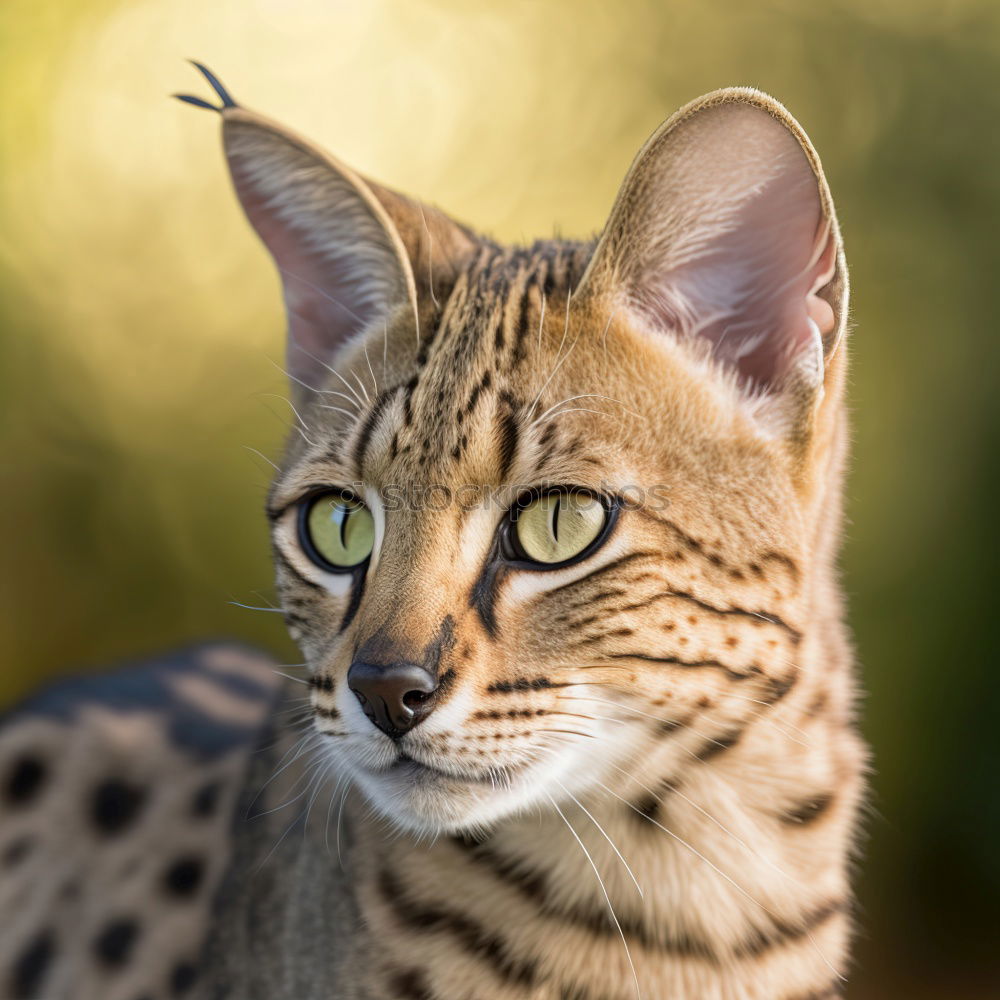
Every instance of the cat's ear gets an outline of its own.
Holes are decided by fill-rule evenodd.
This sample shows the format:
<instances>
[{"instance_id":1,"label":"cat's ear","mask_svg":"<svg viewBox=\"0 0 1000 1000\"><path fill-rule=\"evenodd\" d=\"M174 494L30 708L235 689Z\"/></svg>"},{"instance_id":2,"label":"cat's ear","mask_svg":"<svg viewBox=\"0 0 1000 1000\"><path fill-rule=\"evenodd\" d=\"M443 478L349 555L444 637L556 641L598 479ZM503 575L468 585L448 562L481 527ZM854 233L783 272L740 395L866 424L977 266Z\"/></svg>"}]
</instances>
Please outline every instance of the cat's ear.
<instances>
[{"instance_id":1,"label":"cat's ear","mask_svg":"<svg viewBox=\"0 0 1000 1000\"><path fill-rule=\"evenodd\" d=\"M329 374L324 367L341 345L365 329L391 324L404 311L420 329L418 293L428 293L432 299L453 278L461 262L477 245L471 233L437 210L420 205L364 179L326 153L279 124L239 106L209 70L198 66L221 99L221 108L182 94L180 99L221 113L224 147L235 190L246 215L274 259L281 278L288 321L287 367L299 387L318 385Z\"/></svg>"},{"instance_id":2,"label":"cat's ear","mask_svg":"<svg viewBox=\"0 0 1000 1000\"><path fill-rule=\"evenodd\" d=\"M628 173L580 289L609 296L614 308L630 310L653 328L684 337L702 338L711 352L752 392L778 393L794 384L800 395L804 381L821 387L824 369L844 330L847 306L846 272L832 202L816 154L803 130L781 105L756 90L736 88L716 92L691 104L667 121L642 148Z\"/></svg>"}]
</instances>

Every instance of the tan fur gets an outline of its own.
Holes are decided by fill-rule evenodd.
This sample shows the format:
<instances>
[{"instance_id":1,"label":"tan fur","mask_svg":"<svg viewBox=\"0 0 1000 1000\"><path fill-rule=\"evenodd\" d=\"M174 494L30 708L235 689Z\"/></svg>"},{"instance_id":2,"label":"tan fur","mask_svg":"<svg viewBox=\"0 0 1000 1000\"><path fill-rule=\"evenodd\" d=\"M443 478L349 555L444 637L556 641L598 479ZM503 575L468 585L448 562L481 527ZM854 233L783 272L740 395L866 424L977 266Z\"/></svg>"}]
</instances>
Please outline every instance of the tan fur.
<instances>
[{"instance_id":1,"label":"tan fur","mask_svg":"<svg viewBox=\"0 0 1000 1000\"><path fill-rule=\"evenodd\" d=\"M847 275L832 203L813 148L783 106L754 90L719 91L685 108L652 137L633 165L601 241L503 248L346 170L275 124L236 107L222 109L229 157L269 166L266 179L286 223L307 232L317 253L335 260L344 234L314 219L308 196L280 202L282 158L306 164L363 224L385 252L362 292L379 301L370 321L295 395L300 420L269 498L282 604L308 664L314 713L305 745L290 728L257 760L244 796L260 820L238 834L206 964L214 996L410 1000L809 1000L839 996L847 967L851 896L847 869L866 757L854 727L852 665L836 571L844 455ZM764 143L774 121L810 164L837 267L818 293L833 309L834 327L773 386L750 391L695 338L660 330L625 294L632 259L647 245L656 186L681 134L722 106ZM645 498L622 510L607 542L575 566L540 572L508 568L484 578L495 531L520 491L548 483ZM295 515L303 496L321 486L353 487L375 512L378 541L359 596L346 580L318 569L298 544ZM373 643L394 659L433 659L443 692L427 719L396 742L371 726L345 679L358 649ZM451 489L447 504L389 504L385 496L398 487ZM706 213L675 211L673 229L653 234L666 245ZM286 804L301 797L310 805L290 836ZM426 768L416 776L393 768L400 751Z\"/></svg>"},{"instance_id":2,"label":"tan fur","mask_svg":"<svg viewBox=\"0 0 1000 1000\"><path fill-rule=\"evenodd\" d=\"M645 188L660 146L679 125L713 106L746 104L774 117L803 146L814 171L819 162L800 129L777 103L754 91L727 91L691 104L654 136L635 164L596 255L588 247L542 245L528 253L485 246L436 313L421 302L425 360L415 361L413 316L406 312L339 355L327 389L360 382L385 404L358 467L350 456L370 405L363 399L358 418L310 407L272 494L272 508L284 512L312 484L364 483L371 500L390 484L491 487L509 504L520 486L549 482L609 489L662 484L670 501L666 511L627 511L609 543L582 565L544 574L512 574L499 590L495 638L470 603L498 510L389 511L356 617L338 634L348 596L302 587L298 575L324 586L323 577L297 549L287 512L277 518L276 545L287 561L278 583L296 611L294 630L321 685L313 695L333 763L401 834L386 840L382 823L348 807L357 827L349 869L364 921L359 947L378 957L343 966L358 995L391 996L406 969L430 997L631 997L636 992L627 954L596 876L570 825L586 844L629 946L641 996L784 998L833 996L845 966L850 904L846 862L861 785L862 749L852 727L851 667L834 571L844 441L842 399L847 283L829 191L817 173L823 208L837 244L837 274L820 292L834 308L836 327L825 337L823 385L793 376L776 400L751 399L693 344L647 328L635 314L615 309L616 261L628 260ZM401 742L408 756L460 776L513 768L509 788L442 779L415 786L371 771L387 766L396 751L364 718L344 680L354 652L374 635L413 660L434 643L447 615L451 629L438 668L457 677L444 704ZM505 405L518 411L521 430L514 467L498 474L496 420ZM713 666L685 667L626 658L632 650ZM424 840L443 831L471 837L479 846ZM622 566L590 585L582 579L619 559ZM780 434L767 420L766 407L784 408ZM543 306L539 273L556 272ZM518 683L540 678L553 686L517 691ZM640 898L611 840L645 890ZM545 430L562 448L546 455Z\"/></svg>"}]
</instances>

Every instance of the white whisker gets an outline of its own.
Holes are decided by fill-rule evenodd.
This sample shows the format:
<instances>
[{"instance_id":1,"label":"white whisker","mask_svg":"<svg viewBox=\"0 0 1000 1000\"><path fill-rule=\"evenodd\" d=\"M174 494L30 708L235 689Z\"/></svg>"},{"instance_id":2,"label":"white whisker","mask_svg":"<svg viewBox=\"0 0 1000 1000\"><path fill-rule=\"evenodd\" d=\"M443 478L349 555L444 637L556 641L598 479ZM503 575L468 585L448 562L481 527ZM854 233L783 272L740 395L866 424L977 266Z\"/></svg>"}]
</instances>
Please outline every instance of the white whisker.
<instances>
[{"instance_id":1,"label":"white whisker","mask_svg":"<svg viewBox=\"0 0 1000 1000\"><path fill-rule=\"evenodd\" d=\"M603 880L599 871L588 850L553 798L546 793L546 797L569 830L583 852L596 877L607 904L612 919L619 933L624 947L635 985L636 997L641 999L641 991L638 978L626 937L615 912Z\"/></svg>"},{"instance_id":2,"label":"white whisker","mask_svg":"<svg viewBox=\"0 0 1000 1000\"><path fill-rule=\"evenodd\" d=\"M555 782L572 801L586 814L609 844L627 871L637 890L640 897L644 897L644 892L631 868L612 839L596 819L577 798L557 779L553 778Z\"/></svg>"},{"instance_id":3,"label":"white whisker","mask_svg":"<svg viewBox=\"0 0 1000 1000\"><path fill-rule=\"evenodd\" d=\"M700 859L749 901L769 915L780 926L783 922L780 916L754 897L728 874L676 833L643 812L637 807L596 779L595 783L643 817L649 822L674 839L683 847ZM811 932L807 931L806 935L819 957L838 979L846 979L833 965L818 947Z\"/></svg>"},{"instance_id":4,"label":"white whisker","mask_svg":"<svg viewBox=\"0 0 1000 1000\"><path fill-rule=\"evenodd\" d=\"M281 471L278 465L257 449L250 446L243 445L242 448L256 455L268 464L277 472Z\"/></svg>"}]
</instances>

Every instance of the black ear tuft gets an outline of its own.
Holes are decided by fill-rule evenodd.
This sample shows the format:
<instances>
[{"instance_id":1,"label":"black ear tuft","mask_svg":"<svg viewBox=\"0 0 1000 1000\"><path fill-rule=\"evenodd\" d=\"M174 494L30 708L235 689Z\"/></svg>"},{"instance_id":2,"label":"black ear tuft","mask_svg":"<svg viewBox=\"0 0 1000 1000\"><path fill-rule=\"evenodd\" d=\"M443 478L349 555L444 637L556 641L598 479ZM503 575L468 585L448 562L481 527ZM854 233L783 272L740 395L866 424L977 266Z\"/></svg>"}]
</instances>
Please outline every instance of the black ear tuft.
<instances>
[{"instance_id":1,"label":"black ear tuft","mask_svg":"<svg viewBox=\"0 0 1000 1000\"><path fill-rule=\"evenodd\" d=\"M181 101L192 105L201 108L218 112L222 109L201 98L191 95L177 93L171 96Z\"/></svg>"},{"instance_id":2,"label":"black ear tuft","mask_svg":"<svg viewBox=\"0 0 1000 1000\"><path fill-rule=\"evenodd\" d=\"M182 94L171 95L182 101L201 108L221 112L227 108L237 108L238 106L234 99L214 74L204 65L194 60L189 61L199 70L223 103L218 107L198 97Z\"/></svg>"}]
</instances>

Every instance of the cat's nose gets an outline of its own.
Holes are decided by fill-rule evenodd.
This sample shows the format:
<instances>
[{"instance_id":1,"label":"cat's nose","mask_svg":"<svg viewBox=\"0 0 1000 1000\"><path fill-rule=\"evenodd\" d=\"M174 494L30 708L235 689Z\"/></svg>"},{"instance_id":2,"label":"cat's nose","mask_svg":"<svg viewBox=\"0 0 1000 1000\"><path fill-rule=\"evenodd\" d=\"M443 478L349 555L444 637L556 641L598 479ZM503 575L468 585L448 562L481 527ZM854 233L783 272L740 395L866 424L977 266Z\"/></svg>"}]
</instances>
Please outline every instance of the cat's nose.
<instances>
[{"instance_id":1,"label":"cat's nose","mask_svg":"<svg viewBox=\"0 0 1000 1000\"><path fill-rule=\"evenodd\" d=\"M393 739L397 739L412 729L432 711L437 684L434 676L421 666L412 663L374 664L356 660L349 669L347 677L348 685L358 699L365 714L372 723Z\"/></svg>"}]
</instances>

